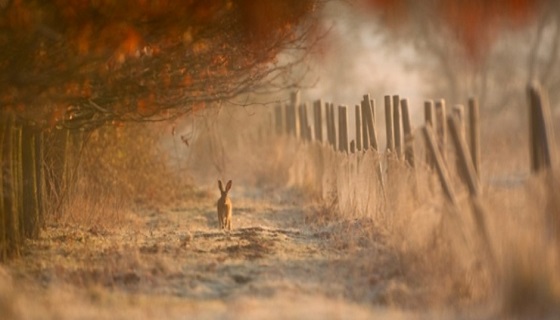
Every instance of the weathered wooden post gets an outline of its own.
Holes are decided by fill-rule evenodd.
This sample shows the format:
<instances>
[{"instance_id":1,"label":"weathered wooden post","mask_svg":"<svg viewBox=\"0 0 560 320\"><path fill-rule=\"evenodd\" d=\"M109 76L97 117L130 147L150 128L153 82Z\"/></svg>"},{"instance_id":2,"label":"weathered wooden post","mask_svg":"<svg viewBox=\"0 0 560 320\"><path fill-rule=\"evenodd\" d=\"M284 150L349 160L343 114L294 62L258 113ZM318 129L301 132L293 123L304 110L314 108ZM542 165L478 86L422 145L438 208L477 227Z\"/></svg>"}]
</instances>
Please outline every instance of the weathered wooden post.
<instances>
[{"instance_id":1,"label":"weathered wooden post","mask_svg":"<svg viewBox=\"0 0 560 320\"><path fill-rule=\"evenodd\" d=\"M286 130L288 134L296 137L300 136L298 117L299 95L299 91L291 93L290 99L290 103L286 107Z\"/></svg>"},{"instance_id":2,"label":"weathered wooden post","mask_svg":"<svg viewBox=\"0 0 560 320\"><path fill-rule=\"evenodd\" d=\"M530 115L529 114L530 121L531 165L533 174L542 170L550 169L556 162L556 155L551 113L549 103L547 98L541 87L536 82L529 85L528 91Z\"/></svg>"},{"instance_id":3,"label":"weathered wooden post","mask_svg":"<svg viewBox=\"0 0 560 320\"><path fill-rule=\"evenodd\" d=\"M424 102L424 103L425 125L431 127L433 131L436 131L436 127L435 114L434 104L432 100L428 100ZM433 169L434 167L434 160L430 152L426 152L426 162L429 167Z\"/></svg>"},{"instance_id":4,"label":"weathered wooden post","mask_svg":"<svg viewBox=\"0 0 560 320\"><path fill-rule=\"evenodd\" d=\"M457 153L457 158L458 162L457 169L459 171L459 175L467 186L471 195L476 196L480 195L479 183L465 138L464 132L462 132L462 125L458 116L454 115L448 117L447 121L453 144Z\"/></svg>"},{"instance_id":5,"label":"weathered wooden post","mask_svg":"<svg viewBox=\"0 0 560 320\"><path fill-rule=\"evenodd\" d=\"M461 137L462 139L466 141L465 117L464 110L464 106L459 104L454 106L453 106L450 117L454 118L456 120L455 122L457 126L458 133ZM461 167L460 159L456 156L456 163L457 161L456 167L459 168ZM462 176L464 173L463 171L459 169L459 175L462 180L468 179ZM449 126L449 116L448 118L448 128Z\"/></svg>"},{"instance_id":6,"label":"weathered wooden post","mask_svg":"<svg viewBox=\"0 0 560 320\"><path fill-rule=\"evenodd\" d=\"M296 136L302 140L306 140L305 134L306 136L305 123L304 125L305 118L303 114L304 105L300 105L302 104L298 105L297 105L298 123L299 130L299 134L300 135Z\"/></svg>"},{"instance_id":7,"label":"weathered wooden post","mask_svg":"<svg viewBox=\"0 0 560 320\"><path fill-rule=\"evenodd\" d=\"M414 137L411 124L409 108L407 99L401 99L402 117L404 137L404 154L406 163L412 168L416 167L415 166L414 146Z\"/></svg>"},{"instance_id":8,"label":"weathered wooden post","mask_svg":"<svg viewBox=\"0 0 560 320\"><path fill-rule=\"evenodd\" d=\"M470 98L468 103L469 125L470 146L470 150L473 163L476 173L478 178L480 178L480 124L479 119L480 115L478 102L474 98Z\"/></svg>"},{"instance_id":9,"label":"weathered wooden post","mask_svg":"<svg viewBox=\"0 0 560 320\"><path fill-rule=\"evenodd\" d=\"M395 152L397 159L402 159L402 124L402 118L401 113L400 100L399 95L393 95L393 127L394 137Z\"/></svg>"},{"instance_id":10,"label":"weathered wooden post","mask_svg":"<svg viewBox=\"0 0 560 320\"><path fill-rule=\"evenodd\" d=\"M447 120L449 129L453 143L457 152L459 175L467 186L469 191L471 203L473 208L473 217L483 246L493 268L496 264L494 250L491 243L485 219L486 213L479 199L481 192L480 183L469 151L464 132L461 132L461 124L458 115L450 116Z\"/></svg>"},{"instance_id":11,"label":"weathered wooden post","mask_svg":"<svg viewBox=\"0 0 560 320\"><path fill-rule=\"evenodd\" d=\"M435 114L437 125L436 129L437 135L438 146L444 162L447 160L446 153L447 140L446 107L444 98L439 100L435 102Z\"/></svg>"},{"instance_id":12,"label":"weathered wooden post","mask_svg":"<svg viewBox=\"0 0 560 320\"><path fill-rule=\"evenodd\" d=\"M459 104L460 105L455 105L452 110L452 116L456 118L459 132L464 139L466 139L466 133L464 119L465 121L465 115L464 106Z\"/></svg>"},{"instance_id":13,"label":"weathered wooden post","mask_svg":"<svg viewBox=\"0 0 560 320\"><path fill-rule=\"evenodd\" d=\"M367 123L367 118L369 115L367 108L368 108L367 104L364 104L365 100L362 100L360 105L361 109L361 118L362 124L361 122L362 132L362 140L363 150L366 151L369 149L369 129Z\"/></svg>"},{"instance_id":14,"label":"weathered wooden post","mask_svg":"<svg viewBox=\"0 0 560 320\"><path fill-rule=\"evenodd\" d=\"M335 120L334 106L331 102L326 104L327 126L327 134L328 140L330 144L333 148L335 150L337 150L337 137L336 133Z\"/></svg>"},{"instance_id":15,"label":"weathered wooden post","mask_svg":"<svg viewBox=\"0 0 560 320\"><path fill-rule=\"evenodd\" d=\"M356 129L355 143L356 151L361 151L362 149L362 126L361 113L360 106L356 105L355 108L355 131Z\"/></svg>"},{"instance_id":16,"label":"weathered wooden post","mask_svg":"<svg viewBox=\"0 0 560 320\"><path fill-rule=\"evenodd\" d=\"M292 136L296 136L296 121L295 123L296 115L295 117L296 111L295 107L293 104L289 103L289 104L285 105L285 115L286 123L285 121L286 128L286 132L287 134Z\"/></svg>"},{"instance_id":17,"label":"weathered wooden post","mask_svg":"<svg viewBox=\"0 0 560 320\"><path fill-rule=\"evenodd\" d=\"M385 108L386 132L386 141L387 145L386 146L387 152L394 152L395 144L394 146L393 133L393 109L392 105L391 96L389 95L384 96Z\"/></svg>"},{"instance_id":18,"label":"weathered wooden post","mask_svg":"<svg viewBox=\"0 0 560 320\"><path fill-rule=\"evenodd\" d=\"M338 127L339 139L339 151L348 153L349 149L348 140L348 128L347 111L347 107L345 106L339 106L338 109L339 129Z\"/></svg>"},{"instance_id":19,"label":"weathered wooden post","mask_svg":"<svg viewBox=\"0 0 560 320\"><path fill-rule=\"evenodd\" d=\"M300 131L301 139L305 141L309 141L312 140L312 131L308 119L307 105L306 103L299 105L300 127Z\"/></svg>"},{"instance_id":20,"label":"weathered wooden post","mask_svg":"<svg viewBox=\"0 0 560 320\"><path fill-rule=\"evenodd\" d=\"M277 104L274 108L274 110L275 130L277 135L281 135L283 132L283 128L285 127L284 122L282 109L282 105Z\"/></svg>"},{"instance_id":21,"label":"weathered wooden post","mask_svg":"<svg viewBox=\"0 0 560 320\"><path fill-rule=\"evenodd\" d=\"M435 139L432 128L428 126L424 126L423 131L428 151L431 154L434 161L435 168L441 183L444 194L448 201L455 207L457 207L458 203L454 190L452 186L450 178L439 148Z\"/></svg>"},{"instance_id":22,"label":"weathered wooden post","mask_svg":"<svg viewBox=\"0 0 560 320\"><path fill-rule=\"evenodd\" d=\"M364 150L368 150L370 146L377 151L378 149L378 144L376 132L375 127L375 103L373 99L370 99L369 95L364 95L363 99L361 103L362 117L362 126L363 136L362 142Z\"/></svg>"},{"instance_id":23,"label":"weathered wooden post","mask_svg":"<svg viewBox=\"0 0 560 320\"><path fill-rule=\"evenodd\" d=\"M323 127L322 106L322 100L318 100L314 102L314 120L315 140L321 143L323 142Z\"/></svg>"}]
</instances>

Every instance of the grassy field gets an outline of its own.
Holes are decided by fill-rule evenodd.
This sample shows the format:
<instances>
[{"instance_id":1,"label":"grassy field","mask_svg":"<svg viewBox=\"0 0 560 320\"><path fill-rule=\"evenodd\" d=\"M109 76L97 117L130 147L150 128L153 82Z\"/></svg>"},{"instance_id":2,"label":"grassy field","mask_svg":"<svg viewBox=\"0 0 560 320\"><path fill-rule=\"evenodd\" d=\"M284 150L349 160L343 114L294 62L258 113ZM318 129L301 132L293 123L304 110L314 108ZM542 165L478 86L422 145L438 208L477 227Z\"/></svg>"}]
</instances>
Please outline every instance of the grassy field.
<instances>
[{"instance_id":1,"label":"grassy field","mask_svg":"<svg viewBox=\"0 0 560 320\"><path fill-rule=\"evenodd\" d=\"M506 123L498 130L490 126L483 127L482 203L488 213L487 220L495 261L489 260L474 227L466 191L454 175L454 185L459 192L460 210L454 211L445 203L436 177L420 160L424 158L421 140L415 143L419 164L415 172L376 153L346 156L316 144L304 144L293 139L271 135L261 125L267 117L262 108L232 108L222 113L198 114L196 121L184 123L172 141L154 139L162 146L154 156L164 154L165 173L152 166L148 172L140 166L122 174L127 192L152 195L141 200L109 192L90 195L85 188L75 194L59 217L48 222L39 239L28 241L22 257L0 267L0 313L7 319L108 319L195 318L404 319L554 319L560 311L559 244L556 228L560 207L554 193L559 180L556 176L529 177L525 131ZM232 179L233 231L229 234L218 230L215 202L218 197L217 179ZM189 147L178 143L181 134L190 137ZM159 172L160 186L147 178ZM108 181L97 175L102 187Z\"/></svg>"}]
</instances>

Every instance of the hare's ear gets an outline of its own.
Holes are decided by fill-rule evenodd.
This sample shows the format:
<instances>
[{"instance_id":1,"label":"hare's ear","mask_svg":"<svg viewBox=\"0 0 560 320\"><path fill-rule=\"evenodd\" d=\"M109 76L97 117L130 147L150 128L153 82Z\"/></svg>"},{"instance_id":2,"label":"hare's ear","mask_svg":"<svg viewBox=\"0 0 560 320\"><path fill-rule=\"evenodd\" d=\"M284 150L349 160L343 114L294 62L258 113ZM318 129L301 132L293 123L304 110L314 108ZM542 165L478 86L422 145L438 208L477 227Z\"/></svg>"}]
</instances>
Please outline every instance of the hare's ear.
<instances>
[{"instance_id":1,"label":"hare's ear","mask_svg":"<svg viewBox=\"0 0 560 320\"><path fill-rule=\"evenodd\" d=\"M223 193L224 191L223 186L221 180L218 180L218 182L219 190Z\"/></svg>"},{"instance_id":2,"label":"hare's ear","mask_svg":"<svg viewBox=\"0 0 560 320\"><path fill-rule=\"evenodd\" d=\"M232 184L232 180L229 180L226 185L226 192L228 192L231 188Z\"/></svg>"}]
</instances>

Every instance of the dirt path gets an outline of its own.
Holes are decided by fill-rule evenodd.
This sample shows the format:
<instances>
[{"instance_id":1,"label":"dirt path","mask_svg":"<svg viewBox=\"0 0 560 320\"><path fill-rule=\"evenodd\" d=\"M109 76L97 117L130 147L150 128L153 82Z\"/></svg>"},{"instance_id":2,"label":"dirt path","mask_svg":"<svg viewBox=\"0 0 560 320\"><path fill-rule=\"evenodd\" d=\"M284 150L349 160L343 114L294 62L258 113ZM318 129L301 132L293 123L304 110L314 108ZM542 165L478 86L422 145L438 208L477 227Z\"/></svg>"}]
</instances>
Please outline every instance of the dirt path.
<instances>
[{"instance_id":1,"label":"dirt path","mask_svg":"<svg viewBox=\"0 0 560 320\"><path fill-rule=\"evenodd\" d=\"M114 228L99 228L81 229L75 226L63 225L50 226L38 240L32 241L24 253L25 257L10 264L4 277L0 277L7 288L25 287L24 293L15 295L16 302L6 310L24 318L49 315L53 318L73 318L77 315L82 318L151 318L162 316L169 318L183 318L186 314L210 318L349 318L394 317L397 313L382 307L374 308L375 290L361 291L357 289L364 279L362 274L356 274L360 266L347 264L348 256L343 248L336 248L329 244L327 231L306 225L304 209L292 200L287 201L281 196L274 201L263 201L261 196L245 192L234 197L234 230L228 234L217 229L217 218L213 200L207 199L176 208L161 210L155 209L136 214L133 225ZM4 295L10 295L10 289L4 289Z\"/></svg>"}]
</instances>

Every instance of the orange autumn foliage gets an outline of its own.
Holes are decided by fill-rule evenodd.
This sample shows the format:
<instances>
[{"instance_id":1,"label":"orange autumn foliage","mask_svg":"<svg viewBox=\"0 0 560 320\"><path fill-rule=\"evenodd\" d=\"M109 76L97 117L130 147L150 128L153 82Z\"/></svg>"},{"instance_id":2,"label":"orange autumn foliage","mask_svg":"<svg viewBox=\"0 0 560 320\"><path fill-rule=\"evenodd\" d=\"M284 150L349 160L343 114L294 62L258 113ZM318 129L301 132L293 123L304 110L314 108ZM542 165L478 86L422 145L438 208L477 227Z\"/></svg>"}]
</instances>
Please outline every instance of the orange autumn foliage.
<instances>
[{"instance_id":1,"label":"orange autumn foliage","mask_svg":"<svg viewBox=\"0 0 560 320\"><path fill-rule=\"evenodd\" d=\"M0 51L0 105L24 105L25 109L20 115L46 124L54 119L71 127L94 126L113 121L141 120L146 117L173 116L190 112L195 104L225 100L249 91L271 73L271 62L279 52L295 44L293 40L307 36L303 31L315 11L318 0L261 1L239 0L55 0L49 1L13 0L0 12L1 46L4 50ZM49 106L67 106L67 112ZM159 107L155 110L147 109L147 105ZM73 114L72 119L63 114Z\"/></svg>"}]
</instances>

